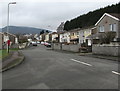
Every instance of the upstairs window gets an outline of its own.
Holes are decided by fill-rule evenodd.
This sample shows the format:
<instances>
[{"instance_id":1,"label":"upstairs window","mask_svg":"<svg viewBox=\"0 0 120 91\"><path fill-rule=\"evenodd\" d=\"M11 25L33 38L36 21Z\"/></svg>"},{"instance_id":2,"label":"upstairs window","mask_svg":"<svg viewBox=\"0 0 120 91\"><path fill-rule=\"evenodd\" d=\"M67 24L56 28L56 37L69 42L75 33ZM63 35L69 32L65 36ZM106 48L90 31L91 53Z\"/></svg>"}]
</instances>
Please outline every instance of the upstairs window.
<instances>
[{"instance_id":1,"label":"upstairs window","mask_svg":"<svg viewBox=\"0 0 120 91\"><path fill-rule=\"evenodd\" d=\"M99 26L99 32L104 32L104 26Z\"/></svg>"},{"instance_id":2,"label":"upstairs window","mask_svg":"<svg viewBox=\"0 0 120 91\"><path fill-rule=\"evenodd\" d=\"M110 31L116 31L116 24L110 24Z\"/></svg>"}]
</instances>

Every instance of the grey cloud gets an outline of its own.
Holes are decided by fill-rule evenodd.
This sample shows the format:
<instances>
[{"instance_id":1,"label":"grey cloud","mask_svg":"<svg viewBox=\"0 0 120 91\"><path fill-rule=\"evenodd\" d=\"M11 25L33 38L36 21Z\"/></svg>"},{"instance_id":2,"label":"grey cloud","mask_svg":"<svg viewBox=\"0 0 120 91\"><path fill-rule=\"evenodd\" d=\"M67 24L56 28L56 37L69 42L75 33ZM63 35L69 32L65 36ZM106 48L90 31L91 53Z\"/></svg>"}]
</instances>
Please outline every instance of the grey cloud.
<instances>
[{"instance_id":1,"label":"grey cloud","mask_svg":"<svg viewBox=\"0 0 120 91\"><path fill-rule=\"evenodd\" d=\"M88 2L89 3L83 2L51 2L19 2L15 5L11 5L10 8L10 25L25 26L31 26L41 28L49 28L53 30L55 30L60 23L60 22L64 21L69 20L76 17L80 15L88 12L92 10L94 10L98 8L106 6L113 3L108 2L102 3L104 2L99 3L95 2L94 3ZM5 26L6 25L7 9L7 3L4 3L2 6L2 14L0 16L0 22L2 16L2 25L4 26L0 26L1 27ZM47 27L50 26L52 27Z\"/></svg>"}]
</instances>

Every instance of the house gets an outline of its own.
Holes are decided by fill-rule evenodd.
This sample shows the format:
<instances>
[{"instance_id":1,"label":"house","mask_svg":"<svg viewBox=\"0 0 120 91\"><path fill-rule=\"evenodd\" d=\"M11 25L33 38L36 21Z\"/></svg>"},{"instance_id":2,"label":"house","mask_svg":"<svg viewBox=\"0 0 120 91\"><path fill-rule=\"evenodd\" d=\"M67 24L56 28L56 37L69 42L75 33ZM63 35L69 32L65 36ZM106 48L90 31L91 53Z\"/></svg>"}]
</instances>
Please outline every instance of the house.
<instances>
[{"instance_id":1,"label":"house","mask_svg":"<svg viewBox=\"0 0 120 91\"><path fill-rule=\"evenodd\" d=\"M40 41L40 38L38 34L36 34L35 33L34 38L36 41Z\"/></svg>"},{"instance_id":2,"label":"house","mask_svg":"<svg viewBox=\"0 0 120 91\"><path fill-rule=\"evenodd\" d=\"M60 33L64 31L64 22L60 22L62 23L59 25L57 29L57 33Z\"/></svg>"},{"instance_id":3,"label":"house","mask_svg":"<svg viewBox=\"0 0 120 91\"><path fill-rule=\"evenodd\" d=\"M70 30L70 43L76 44L79 43L79 34L80 28L78 28L76 29Z\"/></svg>"},{"instance_id":4,"label":"house","mask_svg":"<svg viewBox=\"0 0 120 91\"><path fill-rule=\"evenodd\" d=\"M45 42L49 42L49 33L46 33L45 36Z\"/></svg>"},{"instance_id":5,"label":"house","mask_svg":"<svg viewBox=\"0 0 120 91\"><path fill-rule=\"evenodd\" d=\"M59 37L60 43L70 43L70 32L63 32L59 34Z\"/></svg>"},{"instance_id":6,"label":"house","mask_svg":"<svg viewBox=\"0 0 120 91\"><path fill-rule=\"evenodd\" d=\"M59 36L57 32L53 32L51 35L53 36L51 36L52 38L52 42L59 42Z\"/></svg>"},{"instance_id":7,"label":"house","mask_svg":"<svg viewBox=\"0 0 120 91\"><path fill-rule=\"evenodd\" d=\"M99 40L97 32L97 28L96 27L92 27L94 28L91 28L91 33L88 37L87 35L88 45L92 46L92 44L98 44L99 42ZM88 43L92 42L91 43L91 44Z\"/></svg>"},{"instance_id":8,"label":"house","mask_svg":"<svg viewBox=\"0 0 120 91\"><path fill-rule=\"evenodd\" d=\"M45 35L47 34L42 34L38 37L40 37L40 41L43 42L45 41Z\"/></svg>"},{"instance_id":9,"label":"house","mask_svg":"<svg viewBox=\"0 0 120 91\"><path fill-rule=\"evenodd\" d=\"M4 33L0 32L0 49L4 48L3 47L3 34Z\"/></svg>"},{"instance_id":10,"label":"house","mask_svg":"<svg viewBox=\"0 0 120 91\"><path fill-rule=\"evenodd\" d=\"M110 13L112 14L104 13L106 14L102 14L104 15L99 19L95 25L97 32L95 35L94 33L92 37L95 41L96 38L97 42L97 46L96 44L92 46L92 53L95 54L100 55L98 54L102 55L115 56L120 56L120 54L118 50L120 49L120 14Z\"/></svg>"},{"instance_id":11,"label":"house","mask_svg":"<svg viewBox=\"0 0 120 91\"><path fill-rule=\"evenodd\" d=\"M52 33L49 33L49 41L51 44L52 40Z\"/></svg>"},{"instance_id":12,"label":"house","mask_svg":"<svg viewBox=\"0 0 120 91\"><path fill-rule=\"evenodd\" d=\"M40 40L41 42L42 40L42 34L39 36Z\"/></svg>"},{"instance_id":13,"label":"house","mask_svg":"<svg viewBox=\"0 0 120 91\"><path fill-rule=\"evenodd\" d=\"M4 33L3 37L3 41L6 42L7 42L8 38L11 42L11 44L17 44L18 43L18 39L16 35L10 33L4 32L3 35Z\"/></svg>"},{"instance_id":14,"label":"house","mask_svg":"<svg viewBox=\"0 0 120 91\"><path fill-rule=\"evenodd\" d=\"M79 44L81 45L88 46L92 46L92 38L91 37L94 31L93 32L94 26L89 26L91 27L82 28L80 29L79 34Z\"/></svg>"},{"instance_id":15,"label":"house","mask_svg":"<svg viewBox=\"0 0 120 91\"><path fill-rule=\"evenodd\" d=\"M15 44L18 44L18 37L17 39L16 35L9 33L4 32L0 32L0 49L5 48L6 48L7 41L9 38L11 47L15 46Z\"/></svg>"},{"instance_id":16,"label":"house","mask_svg":"<svg viewBox=\"0 0 120 91\"><path fill-rule=\"evenodd\" d=\"M60 43L64 43L64 38L63 40L64 36L64 32L60 32L62 33L59 33L59 41Z\"/></svg>"},{"instance_id":17,"label":"house","mask_svg":"<svg viewBox=\"0 0 120 91\"><path fill-rule=\"evenodd\" d=\"M95 25L97 29L97 33L100 40L100 36L105 33L112 32L112 33L116 33L114 40L115 41L120 41L120 14L112 13L111 14L105 13L97 22Z\"/></svg>"},{"instance_id":18,"label":"house","mask_svg":"<svg viewBox=\"0 0 120 91\"><path fill-rule=\"evenodd\" d=\"M84 31L84 42L88 45L86 46L91 46L92 45L92 41L88 38L87 37L93 34L92 33L91 27L88 28L87 27Z\"/></svg>"},{"instance_id":19,"label":"house","mask_svg":"<svg viewBox=\"0 0 120 91\"><path fill-rule=\"evenodd\" d=\"M80 30L79 33L79 44L83 44L84 42L84 30Z\"/></svg>"}]
</instances>

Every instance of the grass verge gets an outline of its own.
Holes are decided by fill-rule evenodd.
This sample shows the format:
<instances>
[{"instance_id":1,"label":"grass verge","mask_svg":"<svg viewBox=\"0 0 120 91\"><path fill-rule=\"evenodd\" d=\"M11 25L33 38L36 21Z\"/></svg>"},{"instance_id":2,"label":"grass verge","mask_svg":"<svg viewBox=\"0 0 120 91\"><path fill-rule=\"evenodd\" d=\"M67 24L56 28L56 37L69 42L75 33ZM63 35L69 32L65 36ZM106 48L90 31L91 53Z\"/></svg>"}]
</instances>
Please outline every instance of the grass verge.
<instances>
[{"instance_id":1,"label":"grass verge","mask_svg":"<svg viewBox=\"0 0 120 91\"><path fill-rule=\"evenodd\" d=\"M10 53L7 53L7 50L5 49L1 50L0 51L0 59L3 59L7 57L7 55L8 57ZM10 52L17 51L18 51L18 48L14 48L10 49Z\"/></svg>"}]
</instances>

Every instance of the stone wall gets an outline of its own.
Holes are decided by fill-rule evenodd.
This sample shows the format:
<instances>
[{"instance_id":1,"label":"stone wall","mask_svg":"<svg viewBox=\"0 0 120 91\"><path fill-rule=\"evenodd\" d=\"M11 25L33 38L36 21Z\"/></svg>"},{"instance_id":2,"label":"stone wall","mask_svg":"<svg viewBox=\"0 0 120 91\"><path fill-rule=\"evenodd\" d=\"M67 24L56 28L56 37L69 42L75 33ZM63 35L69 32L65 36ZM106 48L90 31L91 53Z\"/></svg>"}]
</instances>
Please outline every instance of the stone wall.
<instances>
[{"instance_id":1,"label":"stone wall","mask_svg":"<svg viewBox=\"0 0 120 91\"><path fill-rule=\"evenodd\" d=\"M120 56L120 46L115 46L101 45L93 45L92 48L92 53L95 54L106 55L110 56L108 55L115 56Z\"/></svg>"},{"instance_id":2,"label":"stone wall","mask_svg":"<svg viewBox=\"0 0 120 91\"><path fill-rule=\"evenodd\" d=\"M52 49L59 50L69 51L74 52L79 52L80 45L76 44L78 45L73 44L67 45L57 43L53 43L55 44L52 44Z\"/></svg>"},{"instance_id":3,"label":"stone wall","mask_svg":"<svg viewBox=\"0 0 120 91\"><path fill-rule=\"evenodd\" d=\"M79 52L80 45L79 44L77 45L70 45L70 51L75 52Z\"/></svg>"},{"instance_id":4,"label":"stone wall","mask_svg":"<svg viewBox=\"0 0 120 91\"><path fill-rule=\"evenodd\" d=\"M73 44L69 44L71 45L62 45L62 50L74 52L79 52L80 45L76 44L77 45Z\"/></svg>"},{"instance_id":5,"label":"stone wall","mask_svg":"<svg viewBox=\"0 0 120 91\"><path fill-rule=\"evenodd\" d=\"M58 43L52 43L52 46L51 44L52 49L59 50L63 49L62 48L62 44Z\"/></svg>"},{"instance_id":6,"label":"stone wall","mask_svg":"<svg viewBox=\"0 0 120 91\"><path fill-rule=\"evenodd\" d=\"M70 46L68 45L64 45L63 43L62 48L62 50L66 51L70 51Z\"/></svg>"}]
</instances>

